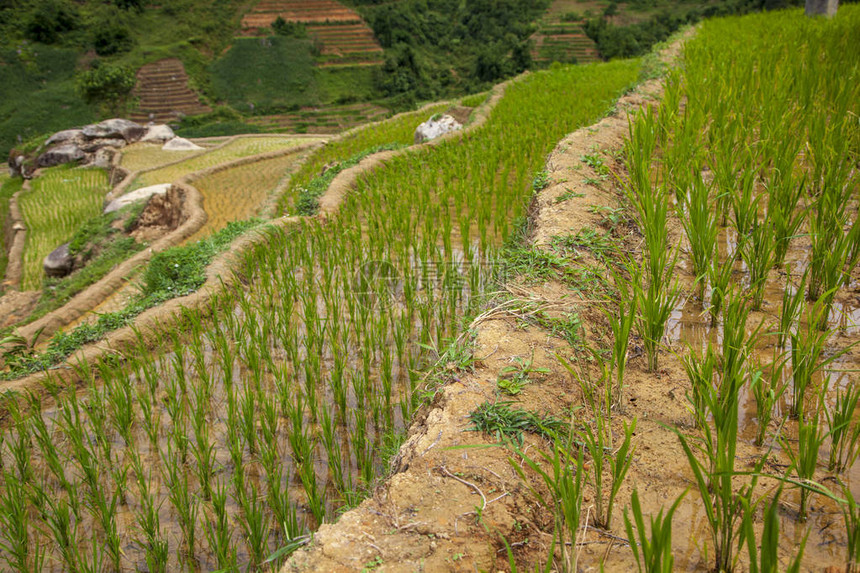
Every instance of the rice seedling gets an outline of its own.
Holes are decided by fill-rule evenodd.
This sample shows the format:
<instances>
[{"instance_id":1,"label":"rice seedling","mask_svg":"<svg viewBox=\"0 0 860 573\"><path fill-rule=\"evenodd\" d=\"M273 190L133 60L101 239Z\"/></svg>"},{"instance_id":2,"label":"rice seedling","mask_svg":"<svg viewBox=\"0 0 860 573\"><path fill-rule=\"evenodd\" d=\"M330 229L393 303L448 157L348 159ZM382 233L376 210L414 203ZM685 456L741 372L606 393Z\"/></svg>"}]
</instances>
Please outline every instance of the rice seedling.
<instances>
[{"instance_id":1,"label":"rice seedling","mask_svg":"<svg viewBox=\"0 0 860 573\"><path fill-rule=\"evenodd\" d=\"M736 532L743 515L741 499L751 500L758 480L758 475L768 456L764 456L756 462L750 481L740 484L735 469L738 440L738 414L740 390L748 374L745 364L756 336L755 331L749 336L746 331L747 309L744 298L734 292L728 300L723 338L720 378L712 383L708 374L713 377L713 350L709 347L705 354L705 365L697 365L691 360L688 372L695 373L700 380L692 379L692 383L697 387L694 407L701 408L696 414L701 439L692 445L687 437L677 432L694 477L695 486L704 502L705 514L709 526L715 561L714 566L717 571L733 571L739 543ZM705 458L702 462L696 455L694 448ZM710 416L710 424L705 417Z\"/></svg>"},{"instance_id":2,"label":"rice seedling","mask_svg":"<svg viewBox=\"0 0 860 573\"><path fill-rule=\"evenodd\" d=\"M819 420L818 411L810 415L805 420L801 418L798 423L798 435L797 452L790 446L786 439L782 437L783 450L788 454L792 468L798 477L800 488L800 506L798 514L799 520L806 521L809 496L813 491L804 485L812 482L818 464L819 452L826 438L825 434Z\"/></svg>"},{"instance_id":3,"label":"rice seedling","mask_svg":"<svg viewBox=\"0 0 860 573\"><path fill-rule=\"evenodd\" d=\"M852 467L860 452L857 445L860 440L860 425L855 420L855 413L860 395L860 388L849 386L842 390L837 390L835 405L832 412L827 408L823 408L826 418L830 440L830 450L828 460L828 470L841 473ZM827 391L827 386L823 385L821 391L821 399L822 405Z\"/></svg>"},{"instance_id":4,"label":"rice seedling","mask_svg":"<svg viewBox=\"0 0 860 573\"><path fill-rule=\"evenodd\" d=\"M677 498L664 515L662 507L656 515L649 515L650 527L647 532L638 494L638 490L634 489L629 508L633 516L631 520L626 507L624 511L625 527L629 544L637 564L637 568L640 573L672 573L674 564L671 536L672 532L672 520L675 512L686 492Z\"/></svg>"},{"instance_id":5,"label":"rice seedling","mask_svg":"<svg viewBox=\"0 0 860 573\"><path fill-rule=\"evenodd\" d=\"M777 333L777 348L784 349L793 327L799 322L804 305L803 304L805 293L805 289L809 272L804 272L799 284L793 285L791 279L790 268L786 278L786 286L783 290L779 323L779 327Z\"/></svg>"},{"instance_id":6,"label":"rice seedling","mask_svg":"<svg viewBox=\"0 0 860 573\"><path fill-rule=\"evenodd\" d=\"M715 255L717 244L718 223L716 214L711 204L711 190L699 175L692 183L683 199L679 215L689 244L691 261L697 284L699 299L704 303L705 283L708 276L708 270Z\"/></svg>"},{"instance_id":7,"label":"rice seedling","mask_svg":"<svg viewBox=\"0 0 860 573\"><path fill-rule=\"evenodd\" d=\"M803 329L798 325L790 334L791 347L790 352L790 361L792 369L792 400L790 404L789 412L792 417L799 419L803 419L805 397L808 388L812 385L814 376L825 369L828 365L837 360L850 350L850 346L834 352L825 357L824 350L831 333L819 330L817 326L822 322L821 316L827 312L826 304L819 300L810 309L806 325Z\"/></svg>"},{"instance_id":8,"label":"rice seedling","mask_svg":"<svg viewBox=\"0 0 860 573\"><path fill-rule=\"evenodd\" d=\"M742 243L740 251L741 257L745 264L749 275L749 287L751 295L751 309L756 311L761 309L764 296L764 290L769 273L775 262L775 251L773 224L767 219L760 221L754 217L749 231Z\"/></svg>"},{"instance_id":9,"label":"rice seedling","mask_svg":"<svg viewBox=\"0 0 860 573\"><path fill-rule=\"evenodd\" d=\"M757 539L754 530L753 521L757 504L750 504L748 500L743 498L740 500L744 507L744 514L740 533L742 540L746 545L749 557L749 573L775 573L784 571L788 573L799 573L802 559L808 535L804 539L798 550L793 556L787 566L782 563L779 558L779 500L781 493L781 488L765 504L763 519L763 528L761 539Z\"/></svg>"},{"instance_id":10,"label":"rice seedling","mask_svg":"<svg viewBox=\"0 0 860 573\"><path fill-rule=\"evenodd\" d=\"M860 569L860 504L857 503L849 487L842 485L842 492L845 498L841 504L841 509L845 525L845 530L847 534L846 572L855 573Z\"/></svg>"},{"instance_id":11,"label":"rice seedling","mask_svg":"<svg viewBox=\"0 0 860 573\"><path fill-rule=\"evenodd\" d=\"M42 262L45 256L72 237L82 224L100 214L104 197L109 189L108 175L102 170L78 168L64 166L44 170L41 176L33 180L31 190L20 194L19 199L21 211L27 228L27 242L24 254L24 271L20 288L26 290L37 290L41 287L43 275Z\"/></svg>"},{"instance_id":12,"label":"rice seedling","mask_svg":"<svg viewBox=\"0 0 860 573\"><path fill-rule=\"evenodd\" d=\"M758 446L763 445L770 424L774 416L774 410L787 389L787 382L782 382L782 373L786 363L786 359L776 359L770 366L772 372L767 380L761 368L755 368L752 372L749 379L750 389L756 404L757 420L758 426L754 443Z\"/></svg>"},{"instance_id":13,"label":"rice seedling","mask_svg":"<svg viewBox=\"0 0 860 573\"><path fill-rule=\"evenodd\" d=\"M531 486L520 464L509 458L510 464L540 503L552 509L554 520L554 528L553 545L559 548L561 555L561 571L572 573L577 571L577 558L576 539L582 517L582 511L584 463L582 449L578 450L577 456L573 458L571 444L554 440L552 453L538 451L542 464L521 452L517 452L528 467L540 477L549 491L550 499L545 499L536 488ZM543 468L544 463L548 469Z\"/></svg>"},{"instance_id":14,"label":"rice seedling","mask_svg":"<svg viewBox=\"0 0 860 573\"><path fill-rule=\"evenodd\" d=\"M615 404L619 406L623 405L624 375L628 358L628 349L631 330L637 317L636 297L632 296L630 283L619 273L614 273L614 283L619 293L617 307L614 312L608 309L604 309L604 314L608 317L613 336L612 363L616 377L615 382L618 389L613 393Z\"/></svg>"},{"instance_id":15,"label":"rice seedling","mask_svg":"<svg viewBox=\"0 0 860 573\"><path fill-rule=\"evenodd\" d=\"M591 459L591 484L594 489L595 513L595 525L609 531L611 524L612 512L615 499L632 462L632 457L634 449L631 444L632 436L636 426L636 419L629 426L625 421L623 425L624 437L620 446L616 449L613 442L611 427L611 422L601 414L596 415L594 431L590 425L586 425L579 435ZM609 489L608 496L604 491L604 470L608 451Z\"/></svg>"}]
</instances>

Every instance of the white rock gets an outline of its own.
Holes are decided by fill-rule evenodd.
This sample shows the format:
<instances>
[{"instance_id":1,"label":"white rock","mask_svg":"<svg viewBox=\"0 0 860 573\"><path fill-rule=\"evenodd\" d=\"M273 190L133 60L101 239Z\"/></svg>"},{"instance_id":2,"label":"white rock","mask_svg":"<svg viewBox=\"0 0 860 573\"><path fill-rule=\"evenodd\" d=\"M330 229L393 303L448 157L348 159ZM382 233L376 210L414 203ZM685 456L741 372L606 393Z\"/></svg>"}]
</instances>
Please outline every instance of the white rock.
<instances>
[{"instance_id":1,"label":"white rock","mask_svg":"<svg viewBox=\"0 0 860 573\"><path fill-rule=\"evenodd\" d=\"M104 209L104 213L109 213L120 209L126 206L143 200L147 200L154 195L164 195L171 186L171 184L167 183L165 184L159 184L146 187L129 192L110 202Z\"/></svg>"},{"instance_id":2,"label":"white rock","mask_svg":"<svg viewBox=\"0 0 860 573\"><path fill-rule=\"evenodd\" d=\"M168 151L187 151L202 150L203 148L186 139L179 137L174 137L163 146L162 149Z\"/></svg>"},{"instance_id":3,"label":"white rock","mask_svg":"<svg viewBox=\"0 0 860 573\"><path fill-rule=\"evenodd\" d=\"M463 126L455 119L449 115L442 115L437 117L435 116L418 126L415 131L414 140L414 144L419 144L436 138L451 132L460 130Z\"/></svg>"},{"instance_id":4,"label":"white rock","mask_svg":"<svg viewBox=\"0 0 860 573\"><path fill-rule=\"evenodd\" d=\"M176 137L172 129L167 125L154 125L149 127L145 135L139 140L143 142L154 142L161 143L170 141Z\"/></svg>"}]
</instances>

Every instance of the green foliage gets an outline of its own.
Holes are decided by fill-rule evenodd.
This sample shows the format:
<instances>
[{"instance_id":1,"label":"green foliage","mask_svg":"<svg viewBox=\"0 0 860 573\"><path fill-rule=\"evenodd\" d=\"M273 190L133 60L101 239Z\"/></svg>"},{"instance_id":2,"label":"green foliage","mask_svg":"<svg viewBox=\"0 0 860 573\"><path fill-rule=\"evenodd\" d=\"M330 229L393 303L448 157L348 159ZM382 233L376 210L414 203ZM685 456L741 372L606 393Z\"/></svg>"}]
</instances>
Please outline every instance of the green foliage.
<instances>
[{"instance_id":1,"label":"green foliage","mask_svg":"<svg viewBox=\"0 0 860 573\"><path fill-rule=\"evenodd\" d=\"M297 22L287 22L279 15L272 24L272 31L276 34L280 36L299 38L307 38L307 30L304 24Z\"/></svg>"},{"instance_id":2,"label":"green foliage","mask_svg":"<svg viewBox=\"0 0 860 573\"><path fill-rule=\"evenodd\" d=\"M76 50L61 47L34 45L22 42L11 48L0 47L0 159L4 160L12 146L49 131L56 131L96 120L95 109L84 102L75 92L74 77L77 57Z\"/></svg>"},{"instance_id":3,"label":"green foliage","mask_svg":"<svg viewBox=\"0 0 860 573\"><path fill-rule=\"evenodd\" d=\"M312 215L316 213L319 207L318 198L323 195L336 175L342 171L357 164L367 156L381 151L398 149L404 146L397 144L388 144L365 150L344 161L339 162L325 170L323 174L309 182L307 186L299 189L296 204L296 210L298 215Z\"/></svg>"},{"instance_id":4,"label":"green foliage","mask_svg":"<svg viewBox=\"0 0 860 573\"><path fill-rule=\"evenodd\" d=\"M314 61L309 40L277 35L265 38L244 38L236 39L229 51L211 65L210 69L213 94L242 112L261 113L295 109L301 106L319 103L319 90L314 70Z\"/></svg>"},{"instance_id":5,"label":"green foliage","mask_svg":"<svg viewBox=\"0 0 860 573\"><path fill-rule=\"evenodd\" d=\"M151 260L142 278L142 292L144 296L165 296L169 298L186 295L197 290L205 281L205 269L217 253L223 250L238 236L258 223L253 221L229 222L226 227L209 238L190 245L169 248L156 254Z\"/></svg>"},{"instance_id":6,"label":"green foliage","mask_svg":"<svg viewBox=\"0 0 860 573\"><path fill-rule=\"evenodd\" d=\"M129 51L133 47L134 41L129 28L121 24L117 24L112 18L107 20L102 21L93 33L93 46L96 52L100 56L111 56L120 53Z\"/></svg>"},{"instance_id":7,"label":"green foliage","mask_svg":"<svg viewBox=\"0 0 860 573\"><path fill-rule=\"evenodd\" d=\"M566 433L566 423L562 420L550 415L542 416L533 412L524 410L511 408L512 402L499 402L495 403L485 402L472 412L469 417L476 431L481 431L494 436L498 440L514 438L521 446L524 438L523 433L530 432L549 439L563 437Z\"/></svg>"},{"instance_id":8,"label":"green foliage","mask_svg":"<svg viewBox=\"0 0 860 573\"><path fill-rule=\"evenodd\" d=\"M66 0L39 0L33 7L26 20L24 31L27 38L34 41L49 44L55 43L60 39L61 35L76 29L80 24L80 17L76 5Z\"/></svg>"},{"instance_id":9,"label":"green foliage","mask_svg":"<svg viewBox=\"0 0 860 573\"><path fill-rule=\"evenodd\" d=\"M458 89L477 87L521 71L530 65L530 50L528 40L535 29L534 23L549 4L544 0L533 2L475 0L465 3L458 0L446 0L430 3L419 0L408 0L400 2L358 6L387 53L384 72L378 76L380 90L389 95L411 96L400 100L406 102L449 94Z\"/></svg>"},{"instance_id":10,"label":"green foliage","mask_svg":"<svg viewBox=\"0 0 860 573\"><path fill-rule=\"evenodd\" d=\"M129 67L104 63L77 75L76 88L81 97L89 103L96 103L101 104L107 108L111 114L116 114L125 108L127 101L136 82L136 76L134 70Z\"/></svg>"},{"instance_id":11,"label":"green foliage","mask_svg":"<svg viewBox=\"0 0 860 573\"><path fill-rule=\"evenodd\" d=\"M664 12L647 21L626 26L617 26L604 19L593 19L586 21L583 28L587 35L597 44L601 57L608 60L618 58L628 58L644 54L649 51L654 44L664 41L684 24L695 22L699 18L693 11L685 16L680 16Z\"/></svg>"}]
</instances>

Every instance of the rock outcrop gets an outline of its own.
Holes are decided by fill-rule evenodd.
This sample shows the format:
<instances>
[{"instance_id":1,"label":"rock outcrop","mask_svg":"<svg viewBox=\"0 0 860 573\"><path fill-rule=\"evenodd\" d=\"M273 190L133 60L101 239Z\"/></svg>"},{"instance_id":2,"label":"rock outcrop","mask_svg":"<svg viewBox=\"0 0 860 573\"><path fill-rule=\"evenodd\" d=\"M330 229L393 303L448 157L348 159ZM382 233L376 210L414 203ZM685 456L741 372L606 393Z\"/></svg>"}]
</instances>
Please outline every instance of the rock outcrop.
<instances>
[{"instance_id":1,"label":"rock outcrop","mask_svg":"<svg viewBox=\"0 0 860 573\"><path fill-rule=\"evenodd\" d=\"M449 115L433 116L428 120L417 127L415 131L414 140L414 144L420 144L437 138L448 133L462 129L462 124Z\"/></svg>"},{"instance_id":2,"label":"rock outcrop","mask_svg":"<svg viewBox=\"0 0 860 573\"><path fill-rule=\"evenodd\" d=\"M69 250L69 243L65 243L57 248L45 257L43 261L43 268L47 277L63 277L71 273L74 269L75 265L75 261Z\"/></svg>"},{"instance_id":3,"label":"rock outcrop","mask_svg":"<svg viewBox=\"0 0 860 573\"><path fill-rule=\"evenodd\" d=\"M166 143L162 148L163 150L170 151L191 151L202 150L203 148L186 139L179 137L175 137Z\"/></svg>"},{"instance_id":4,"label":"rock outcrop","mask_svg":"<svg viewBox=\"0 0 860 573\"><path fill-rule=\"evenodd\" d=\"M116 211L128 205L141 201L150 199L153 195L162 195L166 193L171 186L171 183L154 185L138 189L125 194L109 202L104 209L104 213L108 213Z\"/></svg>"},{"instance_id":5,"label":"rock outcrop","mask_svg":"<svg viewBox=\"0 0 860 573\"><path fill-rule=\"evenodd\" d=\"M145 141L159 143L176 139L172 129L165 125L157 125L146 127L125 119L110 119L78 129L63 130L52 135L38 151L25 155L13 149L7 159L11 176L30 176L34 168L50 167L62 164L76 162L86 165L108 168L117 149L138 141Z\"/></svg>"}]
</instances>

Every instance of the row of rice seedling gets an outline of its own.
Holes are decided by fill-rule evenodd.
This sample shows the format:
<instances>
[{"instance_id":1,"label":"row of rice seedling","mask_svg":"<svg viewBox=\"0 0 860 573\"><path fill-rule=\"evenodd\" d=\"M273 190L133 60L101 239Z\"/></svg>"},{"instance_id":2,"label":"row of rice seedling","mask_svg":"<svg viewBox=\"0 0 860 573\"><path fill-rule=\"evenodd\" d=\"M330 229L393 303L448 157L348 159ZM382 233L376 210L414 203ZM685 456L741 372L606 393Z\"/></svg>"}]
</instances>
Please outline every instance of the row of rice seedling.
<instances>
[{"instance_id":1,"label":"row of rice seedling","mask_svg":"<svg viewBox=\"0 0 860 573\"><path fill-rule=\"evenodd\" d=\"M443 112L449 105L440 104L427 107L415 112L400 114L388 120L374 123L354 130L329 143L311 155L308 159L292 177L288 188L279 200L279 213L294 212L302 188L306 187L329 167L370 149L396 144L407 145L413 143L415 127L436 114Z\"/></svg>"},{"instance_id":2,"label":"row of rice seedling","mask_svg":"<svg viewBox=\"0 0 860 573\"><path fill-rule=\"evenodd\" d=\"M19 194L19 204L28 232L24 255L24 270L21 285L21 290L36 290L41 287L43 275L42 262L45 256L73 235L82 224L100 213L104 198L109 189L108 175L101 169L86 169L63 166L44 170L42 174L31 182L31 189Z\"/></svg>"},{"instance_id":3,"label":"row of rice seedling","mask_svg":"<svg viewBox=\"0 0 860 573\"><path fill-rule=\"evenodd\" d=\"M205 237L223 227L230 221L244 220L260 215L260 210L279 184L291 171L299 158L298 154L289 154L236 167L197 179L194 184L204 199L204 206L207 216L206 224L185 242L190 243Z\"/></svg>"},{"instance_id":4,"label":"row of rice seedling","mask_svg":"<svg viewBox=\"0 0 860 573\"><path fill-rule=\"evenodd\" d=\"M238 138L224 146L190 158L185 161L141 174L132 184L132 188L139 188L166 182L173 182L185 175L242 158L312 143L312 139L290 137L260 137Z\"/></svg>"},{"instance_id":5,"label":"row of rice seedling","mask_svg":"<svg viewBox=\"0 0 860 573\"><path fill-rule=\"evenodd\" d=\"M123 149L120 164L124 168L132 172L158 167L168 163L174 162L186 157L201 152L192 150L186 151L171 151L163 150L160 145L145 143L136 143Z\"/></svg>"},{"instance_id":6,"label":"row of rice seedling","mask_svg":"<svg viewBox=\"0 0 860 573\"><path fill-rule=\"evenodd\" d=\"M296 547L310 529L335 517L339 508L356 504L380 474L421 397L420 370L460 327L463 313L472 306L492 270L485 263L496 245L510 233L508 218L524 213L533 174L560 136L598 117L617 94L636 80L637 61L540 72L511 85L487 125L461 139L392 160L385 169L366 175L335 217L323 223L311 219L275 232L245 255L237 271L240 281L215 298L204 312L186 312L180 324L156 333L158 353L143 343L120 364L110 358L92 369L81 368L88 387L83 396L55 387L56 405L21 413L0 439L0 502L23 507L29 518L0 534L0 542L10 547L52 547L44 552L3 553L9 566L37 570L43 561L83 570L103 561L113 567L157 570L261 568L275 549Z\"/></svg>"},{"instance_id":7,"label":"row of rice seedling","mask_svg":"<svg viewBox=\"0 0 860 573\"><path fill-rule=\"evenodd\" d=\"M717 571L738 570L741 552L751 570L799 570L805 543L800 543L787 564L778 558L779 499L797 501L796 519L802 524L810 513L812 496L840 503L844 513L845 563L850 571L858 566L857 511L848 475L857 458L860 427L856 420L857 391L854 373L833 367L857 344L858 326L839 319L834 302L841 299L840 311L858 311L841 289L855 283L860 220L860 179L856 167L860 151L860 10L847 5L834 20L811 20L794 11L708 21L685 48L683 71L668 74L664 102L633 117L626 149L626 194L644 239L641 271L634 262L631 299L650 369L654 369L670 318L679 305L690 304L711 318L702 347L690 348L682 359L690 385L688 397L698 435L678 434L693 474L696 494L686 500L703 508L711 538L705 551ZM649 538L636 496L631 502L634 519L626 522L630 544L640 541L645 567L634 552L641 571L666 571L672 568L670 521L680 500L652 520ZM755 405L753 443L761 448L751 464L740 468L736 454L741 444L739 411L751 400ZM676 269L683 260L694 284L689 301L681 301ZM677 245L666 237L675 216L680 221L683 237ZM784 484L772 498L759 483L763 477ZM759 506L764 508L762 540L755 535ZM835 493L821 485L826 466ZM773 458L786 463L784 473L774 473Z\"/></svg>"}]
</instances>

